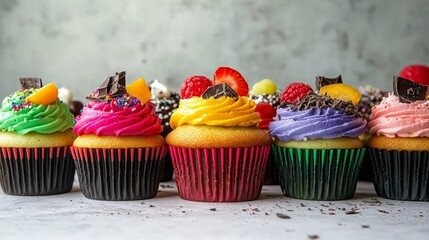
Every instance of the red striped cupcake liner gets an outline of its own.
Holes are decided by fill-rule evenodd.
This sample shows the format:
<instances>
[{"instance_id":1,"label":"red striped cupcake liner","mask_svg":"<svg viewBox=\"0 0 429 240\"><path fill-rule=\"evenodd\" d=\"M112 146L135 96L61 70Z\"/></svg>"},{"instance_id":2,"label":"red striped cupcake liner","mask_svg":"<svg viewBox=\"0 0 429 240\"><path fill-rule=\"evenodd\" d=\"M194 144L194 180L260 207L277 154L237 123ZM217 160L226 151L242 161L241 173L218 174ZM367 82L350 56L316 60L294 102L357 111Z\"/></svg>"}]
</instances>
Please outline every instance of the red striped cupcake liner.
<instances>
[{"instance_id":1,"label":"red striped cupcake liner","mask_svg":"<svg viewBox=\"0 0 429 240\"><path fill-rule=\"evenodd\" d=\"M96 200L123 201L130 200L138 200L152 198L156 196L164 166L167 146L159 146L161 147L145 148L111 149L99 149L71 147L72 154L77 170L81 190L85 197Z\"/></svg>"},{"instance_id":2,"label":"red striped cupcake liner","mask_svg":"<svg viewBox=\"0 0 429 240\"><path fill-rule=\"evenodd\" d=\"M186 148L173 146L169 146L171 156L177 185L179 194L182 199L194 201L209 202L235 202L255 200L260 196L265 175L267 161L270 153L270 146L265 146L234 148Z\"/></svg>"},{"instance_id":3,"label":"red striped cupcake liner","mask_svg":"<svg viewBox=\"0 0 429 240\"><path fill-rule=\"evenodd\" d=\"M75 168L68 146L63 147L31 148L14 148L2 147L0 153L0 183L3 190L6 194L27 196L40 195L47 195L65 193L71 191L73 184Z\"/></svg>"}]
</instances>

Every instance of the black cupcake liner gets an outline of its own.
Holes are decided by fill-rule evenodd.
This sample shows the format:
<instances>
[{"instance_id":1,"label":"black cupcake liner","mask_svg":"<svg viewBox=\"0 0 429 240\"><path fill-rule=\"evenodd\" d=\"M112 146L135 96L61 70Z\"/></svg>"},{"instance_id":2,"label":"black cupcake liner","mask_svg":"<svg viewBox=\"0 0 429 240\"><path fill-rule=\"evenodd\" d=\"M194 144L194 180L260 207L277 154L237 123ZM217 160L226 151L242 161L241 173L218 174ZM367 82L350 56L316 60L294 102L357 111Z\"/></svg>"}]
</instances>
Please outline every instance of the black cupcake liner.
<instances>
[{"instance_id":1,"label":"black cupcake liner","mask_svg":"<svg viewBox=\"0 0 429 240\"><path fill-rule=\"evenodd\" d=\"M279 171L277 164L274 159L273 153L271 151L270 155L269 160L268 158L266 169L264 181L264 185L279 185L279 175L278 171Z\"/></svg>"},{"instance_id":2,"label":"black cupcake liner","mask_svg":"<svg viewBox=\"0 0 429 240\"><path fill-rule=\"evenodd\" d=\"M116 149L101 149L81 148L71 147L72 153L76 166L81 190L85 197L96 200L123 201L128 200L138 200L152 198L156 196L161 178L161 174L163 171L167 146L160 146L162 147L144 148Z\"/></svg>"},{"instance_id":3,"label":"black cupcake liner","mask_svg":"<svg viewBox=\"0 0 429 240\"><path fill-rule=\"evenodd\" d=\"M371 163L369 151L366 151L365 154L362 164L361 169L359 173L358 180L364 181L371 182L373 181L372 170L372 163Z\"/></svg>"},{"instance_id":4,"label":"black cupcake liner","mask_svg":"<svg viewBox=\"0 0 429 240\"><path fill-rule=\"evenodd\" d=\"M373 180L376 193L381 197L396 200L421 201L429 201L429 151L410 151L388 150L372 148L368 148L370 153L373 170Z\"/></svg>"},{"instance_id":5,"label":"black cupcake liner","mask_svg":"<svg viewBox=\"0 0 429 240\"><path fill-rule=\"evenodd\" d=\"M319 149L304 149L288 148L273 146L273 151L275 159L279 168L280 186L285 196L299 199L314 200L340 200L352 198L354 196L357 184L358 175L365 152L365 148L355 149L331 149L327 150Z\"/></svg>"},{"instance_id":6,"label":"black cupcake liner","mask_svg":"<svg viewBox=\"0 0 429 240\"><path fill-rule=\"evenodd\" d=\"M170 153L168 150L165 157L164 171L161 174L161 182L164 182L172 180L173 174L174 171L172 162Z\"/></svg>"},{"instance_id":7,"label":"black cupcake liner","mask_svg":"<svg viewBox=\"0 0 429 240\"><path fill-rule=\"evenodd\" d=\"M48 195L64 193L71 191L73 184L75 169L68 146L64 147L32 148L10 148L2 147L0 153L0 181L2 189L6 194L27 196L44 195Z\"/></svg>"}]
</instances>

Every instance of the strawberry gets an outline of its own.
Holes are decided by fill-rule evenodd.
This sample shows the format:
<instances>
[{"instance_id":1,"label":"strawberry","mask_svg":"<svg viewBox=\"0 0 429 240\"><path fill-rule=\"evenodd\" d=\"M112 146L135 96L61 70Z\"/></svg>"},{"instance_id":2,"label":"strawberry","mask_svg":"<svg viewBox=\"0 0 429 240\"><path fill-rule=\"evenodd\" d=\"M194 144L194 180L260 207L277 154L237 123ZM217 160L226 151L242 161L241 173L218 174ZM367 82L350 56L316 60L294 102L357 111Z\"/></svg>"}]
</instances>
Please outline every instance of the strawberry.
<instances>
[{"instance_id":1,"label":"strawberry","mask_svg":"<svg viewBox=\"0 0 429 240\"><path fill-rule=\"evenodd\" d=\"M268 128L270 122L274 120L273 119L276 115L276 111L274 107L273 107L269 104L264 102L260 102L262 103L257 104L255 110L255 111L259 113L260 117L262 120L263 121L259 122L258 127L262 129Z\"/></svg>"},{"instance_id":2,"label":"strawberry","mask_svg":"<svg viewBox=\"0 0 429 240\"><path fill-rule=\"evenodd\" d=\"M214 79L213 84L214 85L220 84L225 82L226 83L235 91L236 91L239 96L248 96L249 88L247 83L241 74L237 71L229 67L219 67L216 71L214 75Z\"/></svg>"},{"instance_id":3,"label":"strawberry","mask_svg":"<svg viewBox=\"0 0 429 240\"><path fill-rule=\"evenodd\" d=\"M407 66L400 72L399 76L416 82L425 85L429 85L429 67L424 65L414 64L416 65L411 65Z\"/></svg>"},{"instance_id":4,"label":"strawberry","mask_svg":"<svg viewBox=\"0 0 429 240\"><path fill-rule=\"evenodd\" d=\"M282 102L288 102L294 104L300 99L306 96L309 92L313 92L313 89L307 84L298 82L294 82L294 83L289 84L284 90L282 94L281 101Z\"/></svg>"},{"instance_id":5,"label":"strawberry","mask_svg":"<svg viewBox=\"0 0 429 240\"><path fill-rule=\"evenodd\" d=\"M194 96L201 96L208 87L212 86L212 82L207 78L204 76L192 76L188 78L187 78L181 86L180 92L181 96L182 99L186 99L191 98Z\"/></svg>"}]
</instances>

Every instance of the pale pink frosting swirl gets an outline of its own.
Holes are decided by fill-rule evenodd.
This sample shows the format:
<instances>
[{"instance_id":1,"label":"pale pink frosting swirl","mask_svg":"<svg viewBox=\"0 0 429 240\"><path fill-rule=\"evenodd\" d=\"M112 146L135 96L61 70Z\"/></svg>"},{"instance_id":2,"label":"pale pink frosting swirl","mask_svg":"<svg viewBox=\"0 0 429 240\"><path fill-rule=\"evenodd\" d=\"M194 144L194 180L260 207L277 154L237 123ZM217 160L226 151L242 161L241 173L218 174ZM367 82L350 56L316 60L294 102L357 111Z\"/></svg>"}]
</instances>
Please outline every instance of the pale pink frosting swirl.
<instances>
[{"instance_id":1,"label":"pale pink frosting swirl","mask_svg":"<svg viewBox=\"0 0 429 240\"><path fill-rule=\"evenodd\" d=\"M155 113L155 109L153 104L149 102L143 104L136 98L127 96L128 98L121 97L112 99L107 102L91 101L84 107L80 115L76 119L76 123L74 128L74 132L79 135L88 134L94 134L98 136L140 136L158 134L162 132L161 120L159 118Z\"/></svg>"},{"instance_id":2,"label":"pale pink frosting swirl","mask_svg":"<svg viewBox=\"0 0 429 240\"><path fill-rule=\"evenodd\" d=\"M398 97L390 93L389 96L383 99L381 103L373 107L368 126L369 133L375 135L383 135L390 138L399 137L429 137L429 103L426 101L418 101L411 103L404 103L400 102Z\"/></svg>"}]
</instances>

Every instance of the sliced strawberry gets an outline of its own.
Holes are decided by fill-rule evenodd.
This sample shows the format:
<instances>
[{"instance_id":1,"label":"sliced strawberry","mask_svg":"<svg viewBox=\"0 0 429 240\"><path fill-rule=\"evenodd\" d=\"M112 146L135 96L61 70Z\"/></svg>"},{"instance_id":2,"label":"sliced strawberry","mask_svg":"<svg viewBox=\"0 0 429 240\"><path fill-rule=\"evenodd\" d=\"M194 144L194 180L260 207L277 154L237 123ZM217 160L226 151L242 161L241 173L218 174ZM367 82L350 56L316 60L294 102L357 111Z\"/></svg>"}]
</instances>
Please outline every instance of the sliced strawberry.
<instances>
[{"instance_id":1,"label":"sliced strawberry","mask_svg":"<svg viewBox=\"0 0 429 240\"><path fill-rule=\"evenodd\" d=\"M249 88L247 83L241 74L237 71L229 67L219 67L216 71L214 77L213 85L215 85L226 82L230 87L236 91L239 96L248 96Z\"/></svg>"}]
</instances>

